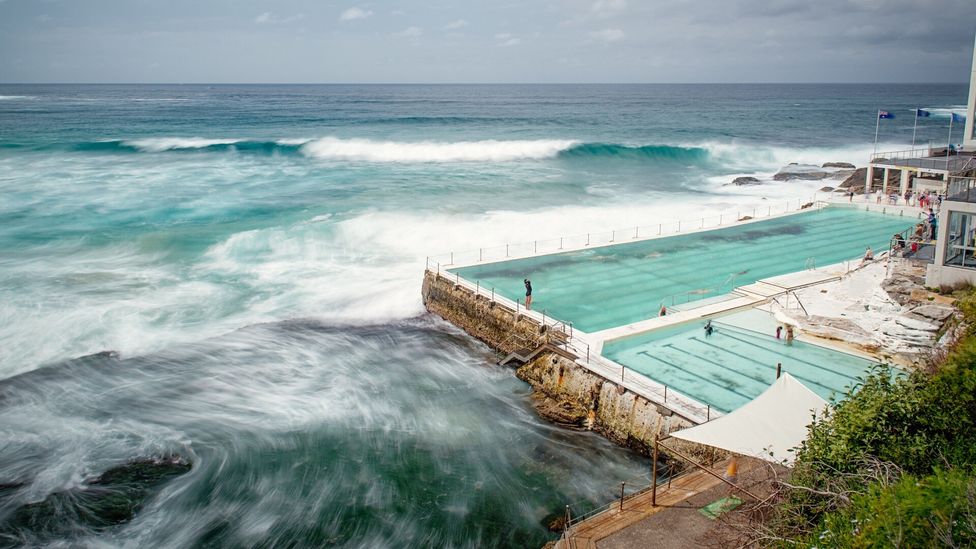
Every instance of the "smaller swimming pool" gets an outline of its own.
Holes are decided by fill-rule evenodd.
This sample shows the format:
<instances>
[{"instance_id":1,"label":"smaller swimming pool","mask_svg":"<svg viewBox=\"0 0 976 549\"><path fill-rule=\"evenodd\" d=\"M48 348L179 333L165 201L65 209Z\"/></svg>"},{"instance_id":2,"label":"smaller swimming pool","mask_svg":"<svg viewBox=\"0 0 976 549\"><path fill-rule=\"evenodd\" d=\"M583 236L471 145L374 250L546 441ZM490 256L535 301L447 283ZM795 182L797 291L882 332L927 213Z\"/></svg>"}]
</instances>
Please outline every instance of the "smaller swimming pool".
<instances>
[{"instance_id":1,"label":"smaller swimming pool","mask_svg":"<svg viewBox=\"0 0 976 549\"><path fill-rule=\"evenodd\" d=\"M758 396L775 381L777 363L782 364L782 371L788 372L825 399L843 394L862 379L876 362L854 355L798 341L789 343L774 336L775 323L769 315L758 310L711 318L714 329L709 336L705 332L706 319L650 332L646 334L606 343L603 355L679 392L726 413L734 410Z\"/></svg>"}]
</instances>

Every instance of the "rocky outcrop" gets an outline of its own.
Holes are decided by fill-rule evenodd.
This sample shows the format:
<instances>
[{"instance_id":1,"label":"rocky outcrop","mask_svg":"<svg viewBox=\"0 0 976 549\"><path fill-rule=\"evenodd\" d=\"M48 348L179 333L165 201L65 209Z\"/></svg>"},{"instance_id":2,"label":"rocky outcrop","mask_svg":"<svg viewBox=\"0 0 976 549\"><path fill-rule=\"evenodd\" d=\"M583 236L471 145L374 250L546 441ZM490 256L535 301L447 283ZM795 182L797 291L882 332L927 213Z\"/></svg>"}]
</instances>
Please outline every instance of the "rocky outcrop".
<instances>
[{"instance_id":1,"label":"rocky outcrop","mask_svg":"<svg viewBox=\"0 0 976 549\"><path fill-rule=\"evenodd\" d=\"M0 527L0 545L16 541L16 545L34 546L41 545L53 538L103 531L111 527L128 522L133 518L167 481L190 471L192 467L191 461L177 455L138 459L112 468L97 476L84 481L81 485L48 495L44 500L27 503L14 510Z\"/></svg>"},{"instance_id":2,"label":"rocky outcrop","mask_svg":"<svg viewBox=\"0 0 976 549\"><path fill-rule=\"evenodd\" d=\"M856 169L856 166L850 163L844 162L827 162L822 165L823 168L837 168L848 169L852 170Z\"/></svg>"},{"instance_id":3,"label":"rocky outcrop","mask_svg":"<svg viewBox=\"0 0 976 549\"><path fill-rule=\"evenodd\" d=\"M773 181L804 180L820 180L828 178L834 175L832 172L824 171L820 171L815 168L814 169L802 170L794 170L786 169L782 170L773 176Z\"/></svg>"},{"instance_id":4,"label":"rocky outcrop","mask_svg":"<svg viewBox=\"0 0 976 549\"><path fill-rule=\"evenodd\" d=\"M834 187L826 186L819 189L819 192L832 192L834 191Z\"/></svg>"},{"instance_id":5,"label":"rocky outcrop","mask_svg":"<svg viewBox=\"0 0 976 549\"><path fill-rule=\"evenodd\" d=\"M744 176L735 178L730 184L738 186L749 185L757 185L761 183L759 179L754 177L748 176Z\"/></svg>"}]
</instances>

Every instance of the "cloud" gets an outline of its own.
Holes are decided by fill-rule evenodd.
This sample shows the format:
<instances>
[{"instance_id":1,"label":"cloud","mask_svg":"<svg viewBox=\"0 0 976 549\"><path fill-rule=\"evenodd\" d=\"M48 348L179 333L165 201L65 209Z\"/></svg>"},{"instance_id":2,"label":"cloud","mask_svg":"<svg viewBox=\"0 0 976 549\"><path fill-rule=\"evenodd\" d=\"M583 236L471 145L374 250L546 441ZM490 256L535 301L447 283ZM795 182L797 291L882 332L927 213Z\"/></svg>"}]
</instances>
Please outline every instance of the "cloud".
<instances>
[{"instance_id":1,"label":"cloud","mask_svg":"<svg viewBox=\"0 0 976 549\"><path fill-rule=\"evenodd\" d=\"M509 33L498 33L493 36L498 42L498 47L508 47L517 45L521 43L521 39L513 36Z\"/></svg>"},{"instance_id":2,"label":"cloud","mask_svg":"<svg viewBox=\"0 0 976 549\"><path fill-rule=\"evenodd\" d=\"M393 36L412 38L420 37L423 33L422 29L418 27L414 26L410 26L402 31L393 34L395 35Z\"/></svg>"},{"instance_id":3,"label":"cloud","mask_svg":"<svg viewBox=\"0 0 976 549\"><path fill-rule=\"evenodd\" d=\"M597 18L607 18L612 17L625 10L627 6L626 0L597 0L591 7L591 11Z\"/></svg>"},{"instance_id":4,"label":"cloud","mask_svg":"<svg viewBox=\"0 0 976 549\"><path fill-rule=\"evenodd\" d=\"M610 43L619 41L625 38L625 32L620 29L613 28L611 29L606 29L590 32L589 35L591 39Z\"/></svg>"},{"instance_id":5,"label":"cloud","mask_svg":"<svg viewBox=\"0 0 976 549\"><path fill-rule=\"evenodd\" d=\"M368 18L373 15L373 11L369 10L364 10L361 8L354 6L343 11L339 18L340 21L349 21Z\"/></svg>"},{"instance_id":6,"label":"cloud","mask_svg":"<svg viewBox=\"0 0 976 549\"><path fill-rule=\"evenodd\" d=\"M258 24L285 24L300 20L304 18L304 14L300 13L284 17L275 16L272 12L264 12L255 17L254 22Z\"/></svg>"},{"instance_id":7,"label":"cloud","mask_svg":"<svg viewBox=\"0 0 976 549\"><path fill-rule=\"evenodd\" d=\"M452 21L443 27L446 30L456 30L468 26L468 22L463 19L459 19Z\"/></svg>"}]
</instances>

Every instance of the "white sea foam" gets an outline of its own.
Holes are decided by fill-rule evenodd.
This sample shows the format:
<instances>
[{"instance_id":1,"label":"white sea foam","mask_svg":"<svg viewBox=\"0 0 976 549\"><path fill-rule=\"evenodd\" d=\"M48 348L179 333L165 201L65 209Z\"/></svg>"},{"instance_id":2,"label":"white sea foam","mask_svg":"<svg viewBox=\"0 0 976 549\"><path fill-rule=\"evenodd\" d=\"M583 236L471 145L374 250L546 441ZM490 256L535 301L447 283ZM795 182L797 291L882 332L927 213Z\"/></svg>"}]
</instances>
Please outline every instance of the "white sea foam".
<instances>
[{"instance_id":1,"label":"white sea foam","mask_svg":"<svg viewBox=\"0 0 976 549\"><path fill-rule=\"evenodd\" d=\"M811 165L821 165L826 162L847 162L860 166L864 165L874 150L874 145L870 143L840 147L784 147L736 142L725 143L717 142L707 142L696 145L684 145L688 146L699 146L708 150L712 158L727 168L749 174L748 170L753 170L753 173L774 172L791 163ZM879 143L877 151L908 149L910 145L899 143Z\"/></svg>"},{"instance_id":2,"label":"white sea foam","mask_svg":"<svg viewBox=\"0 0 976 549\"><path fill-rule=\"evenodd\" d=\"M161 152L169 150L205 148L210 146L219 145L228 145L247 141L243 139L214 139L195 137L166 137L162 138L149 138L124 141L124 145L130 146L146 152Z\"/></svg>"},{"instance_id":3,"label":"white sea foam","mask_svg":"<svg viewBox=\"0 0 976 549\"><path fill-rule=\"evenodd\" d=\"M496 162L517 160L550 158L578 143L577 141L548 139L532 140L435 142L431 141L415 142L378 141L367 139L341 139L333 137L324 137L304 144L301 151L308 156L319 159L376 162Z\"/></svg>"},{"instance_id":4,"label":"white sea foam","mask_svg":"<svg viewBox=\"0 0 976 549\"><path fill-rule=\"evenodd\" d=\"M0 100L24 100L35 99L35 96L15 95L0 95Z\"/></svg>"},{"instance_id":5,"label":"white sea foam","mask_svg":"<svg viewBox=\"0 0 976 549\"><path fill-rule=\"evenodd\" d=\"M926 107L923 109L929 112L934 116L947 118L953 113L958 115L965 116L967 111L967 105L954 105L947 107Z\"/></svg>"}]
</instances>

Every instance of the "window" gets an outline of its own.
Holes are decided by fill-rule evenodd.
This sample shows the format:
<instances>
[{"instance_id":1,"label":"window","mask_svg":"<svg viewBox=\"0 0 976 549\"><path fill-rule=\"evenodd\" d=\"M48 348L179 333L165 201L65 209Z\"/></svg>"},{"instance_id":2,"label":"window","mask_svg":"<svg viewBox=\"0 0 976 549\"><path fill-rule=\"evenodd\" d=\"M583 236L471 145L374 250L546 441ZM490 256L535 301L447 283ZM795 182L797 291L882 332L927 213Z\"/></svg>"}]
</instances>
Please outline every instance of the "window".
<instances>
[{"instance_id":1,"label":"window","mask_svg":"<svg viewBox=\"0 0 976 549\"><path fill-rule=\"evenodd\" d=\"M976 269L976 214L954 211L949 211L944 265L967 268Z\"/></svg>"}]
</instances>

